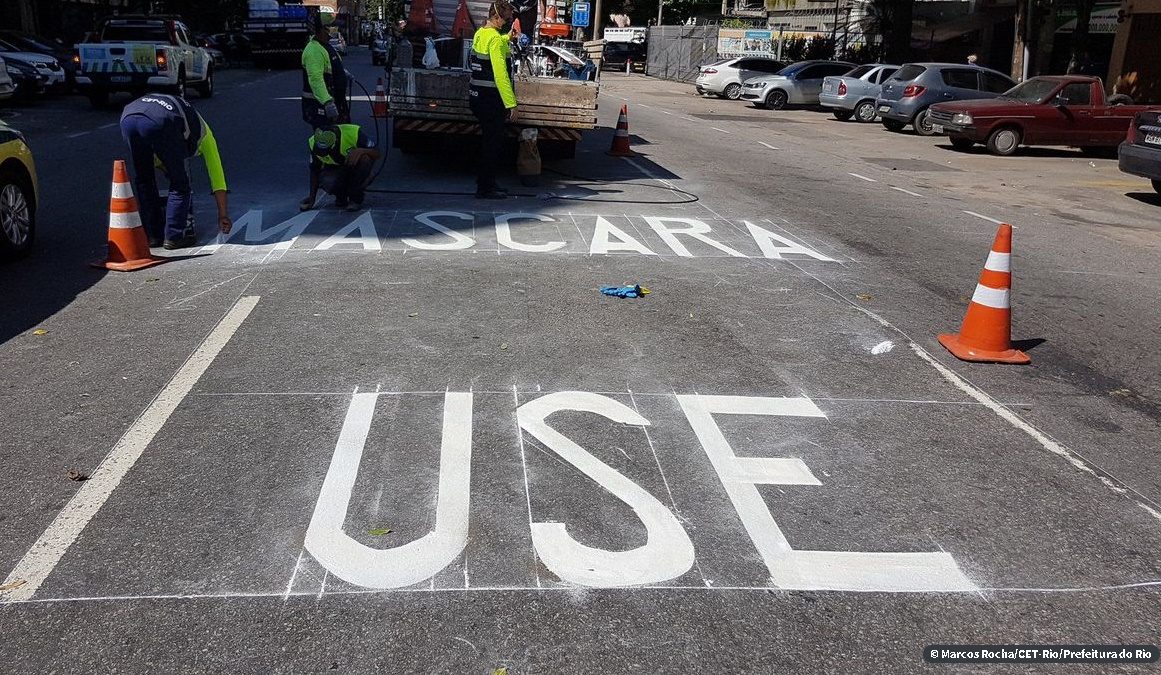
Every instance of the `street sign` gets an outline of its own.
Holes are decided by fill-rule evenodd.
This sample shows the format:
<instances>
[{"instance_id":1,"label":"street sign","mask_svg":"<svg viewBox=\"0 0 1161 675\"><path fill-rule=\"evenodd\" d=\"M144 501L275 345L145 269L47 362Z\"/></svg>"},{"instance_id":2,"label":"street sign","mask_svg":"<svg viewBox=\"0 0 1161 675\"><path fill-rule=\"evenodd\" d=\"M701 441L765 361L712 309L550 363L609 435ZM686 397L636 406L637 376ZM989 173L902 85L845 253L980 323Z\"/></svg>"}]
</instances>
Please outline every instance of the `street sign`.
<instances>
[{"instance_id":1,"label":"street sign","mask_svg":"<svg viewBox=\"0 0 1161 675\"><path fill-rule=\"evenodd\" d=\"M588 27L590 24L590 2L575 2L572 11L572 18L571 22L573 27Z\"/></svg>"}]
</instances>

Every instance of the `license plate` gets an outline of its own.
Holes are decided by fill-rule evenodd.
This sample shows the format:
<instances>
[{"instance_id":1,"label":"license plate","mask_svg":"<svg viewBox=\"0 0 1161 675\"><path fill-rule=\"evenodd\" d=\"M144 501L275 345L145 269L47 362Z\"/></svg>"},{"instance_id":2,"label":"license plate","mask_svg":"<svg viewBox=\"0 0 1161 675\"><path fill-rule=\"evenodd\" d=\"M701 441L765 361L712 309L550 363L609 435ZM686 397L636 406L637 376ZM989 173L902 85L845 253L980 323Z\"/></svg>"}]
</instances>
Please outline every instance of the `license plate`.
<instances>
[{"instance_id":1,"label":"license plate","mask_svg":"<svg viewBox=\"0 0 1161 675\"><path fill-rule=\"evenodd\" d=\"M934 133L944 133L944 129L943 125L933 123L932 126Z\"/></svg>"},{"instance_id":2,"label":"license plate","mask_svg":"<svg viewBox=\"0 0 1161 675\"><path fill-rule=\"evenodd\" d=\"M110 77L110 81L114 83L128 83L132 81L132 77L127 75L115 75Z\"/></svg>"},{"instance_id":3,"label":"license plate","mask_svg":"<svg viewBox=\"0 0 1161 675\"><path fill-rule=\"evenodd\" d=\"M889 105L880 105L878 109L880 113L885 113L890 112L891 109Z\"/></svg>"},{"instance_id":4,"label":"license plate","mask_svg":"<svg viewBox=\"0 0 1161 675\"><path fill-rule=\"evenodd\" d=\"M1144 143L1156 145L1161 145L1161 135L1146 134L1144 139Z\"/></svg>"}]
</instances>

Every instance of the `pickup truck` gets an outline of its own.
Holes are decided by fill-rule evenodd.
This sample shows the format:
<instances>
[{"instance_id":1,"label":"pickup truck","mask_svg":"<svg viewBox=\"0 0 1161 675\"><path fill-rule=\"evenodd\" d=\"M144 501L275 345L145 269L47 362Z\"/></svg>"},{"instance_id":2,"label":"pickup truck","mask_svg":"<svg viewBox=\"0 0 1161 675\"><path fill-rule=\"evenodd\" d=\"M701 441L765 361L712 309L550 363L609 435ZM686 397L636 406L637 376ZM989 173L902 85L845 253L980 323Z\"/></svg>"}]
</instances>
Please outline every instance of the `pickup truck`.
<instances>
[{"instance_id":1,"label":"pickup truck","mask_svg":"<svg viewBox=\"0 0 1161 675\"><path fill-rule=\"evenodd\" d=\"M1065 75L1032 77L997 98L940 103L931 107L930 120L936 133L947 133L954 149L967 150L977 143L984 144L993 155L1010 156L1022 145L1078 147L1087 154L1112 154L1125 137L1131 121L1137 113L1146 110L1147 106L1130 105L1131 99L1121 94L1106 99L1104 85L1098 77Z\"/></svg>"},{"instance_id":2,"label":"pickup truck","mask_svg":"<svg viewBox=\"0 0 1161 675\"><path fill-rule=\"evenodd\" d=\"M194 43L187 27L179 19L153 16L121 16L104 20L98 32L100 41L77 44L78 69L77 86L90 100L95 108L106 104L110 93L121 91L139 94L149 91L164 91L184 95L186 87L193 87L203 98L212 96L214 89L214 75L212 58L207 51Z\"/></svg>"}]
</instances>

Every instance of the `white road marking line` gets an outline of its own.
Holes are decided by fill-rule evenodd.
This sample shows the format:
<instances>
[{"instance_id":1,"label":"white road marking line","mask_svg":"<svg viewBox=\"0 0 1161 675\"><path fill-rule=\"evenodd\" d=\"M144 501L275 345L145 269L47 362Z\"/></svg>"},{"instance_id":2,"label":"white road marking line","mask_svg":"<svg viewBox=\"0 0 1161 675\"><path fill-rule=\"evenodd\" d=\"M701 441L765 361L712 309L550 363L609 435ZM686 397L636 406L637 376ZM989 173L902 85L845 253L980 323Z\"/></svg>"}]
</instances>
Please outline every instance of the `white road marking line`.
<instances>
[{"instance_id":1,"label":"white road marking line","mask_svg":"<svg viewBox=\"0 0 1161 675\"><path fill-rule=\"evenodd\" d=\"M681 119L692 122L699 122L699 120L686 116L682 116Z\"/></svg>"},{"instance_id":2,"label":"white road marking line","mask_svg":"<svg viewBox=\"0 0 1161 675\"><path fill-rule=\"evenodd\" d=\"M523 431L515 415L515 411L520 408L519 397L519 392L517 387L514 383L513 388L513 398L514 402L513 415L513 421L516 422L516 434L517 434L523 471L524 485L529 526L531 530L533 522L533 517L530 498L530 491L524 439L523 438ZM534 570L537 589L541 587L541 583L538 570ZM532 552L534 560L538 560L538 555L536 551L535 545L533 545Z\"/></svg>"},{"instance_id":3,"label":"white road marking line","mask_svg":"<svg viewBox=\"0 0 1161 675\"><path fill-rule=\"evenodd\" d=\"M300 568L305 549L300 549L294 569L288 582L286 590L283 595L283 601L285 602L292 592L295 580Z\"/></svg>"},{"instance_id":4,"label":"white road marking line","mask_svg":"<svg viewBox=\"0 0 1161 675\"><path fill-rule=\"evenodd\" d=\"M674 115L674 113L668 111L662 110L660 111L661 113L668 115Z\"/></svg>"},{"instance_id":5,"label":"white road marking line","mask_svg":"<svg viewBox=\"0 0 1161 675\"><path fill-rule=\"evenodd\" d=\"M732 132L716 127L709 127L713 130L718 131L722 133L731 134Z\"/></svg>"},{"instance_id":6,"label":"white road marking line","mask_svg":"<svg viewBox=\"0 0 1161 675\"><path fill-rule=\"evenodd\" d=\"M848 175L852 176L861 180L874 183L879 181L856 173L848 172Z\"/></svg>"},{"instance_id":7,"label":"white road marking line","mask_svg":"<svg viewBox=\"0 0 1161 675\"><path fill-rule=\"evenodd\" d=\"M780 149L776 147L764 142L759 141L759 144L769 149L774 150L778 150Z\"/></svg>"},{"instance_id":8,"label":"white road marking line","mask_svg":"<svg viewBox=\"0 0 1161 675\"><path fill-rule=\"evenodd\" d=\"M988 221L995 224L1004 224L1004 221L999 220L977 213L972 211L964 210L963 213Z\"/></svg>"},{"instance_id":9,"label":"white road marking line","mask_svg":"<svg viewBox=\"0 0 1161 675\"><path fill-rule=\"evenodd\" d=\"M106 124L99 127L97 128L100 129L105 129L120 125L119 124L119 122L111 122L113 123Z\"/></svg>"},{"instance_id":10,"label":"white road marking line","mask_svg":"<svg viewBox=\"0 0 1161 675\"><path fill-rule=\"evenodd\" d=\"M912 191L902 188L894 186L890 186L892 190L894 190L916 197L922 198L922 195Z\"/></svg>"},{"instance_id":11,"label":"white road marking line","mask_svg":"<svg viewBox=\"0 0 1161 675\"><path fill-rule=\"evenodd\" d=\"M97 512L108 499L176 409L186 397L258 303L260 296L244 296L237 301L145 410L130 427L92 473L6 578L4 584L21 581L26 583L0 596L9 601L29 600L33 596Z\"/></svg>"},{"instance_id":12,"label":"white road marking line","mask_svg":"<svg viewBox=\"0 0 1161 675\"><path fill-rule=\"evenodd\" d=\"M653 107L646 104L641 103L637 103L636 106L646 108L650 108Z\"/></svg>"},{"instance_id":13,"label":"white road marking line","mask_svg":"<svg viewBox=\"0 0 1161 675\"><path fill-rule=\"evenodd\" d=\"M66 139L73 139L91 133L88 131L83 131L70 134L66 135Z\"/></svg>"}]
</instances>

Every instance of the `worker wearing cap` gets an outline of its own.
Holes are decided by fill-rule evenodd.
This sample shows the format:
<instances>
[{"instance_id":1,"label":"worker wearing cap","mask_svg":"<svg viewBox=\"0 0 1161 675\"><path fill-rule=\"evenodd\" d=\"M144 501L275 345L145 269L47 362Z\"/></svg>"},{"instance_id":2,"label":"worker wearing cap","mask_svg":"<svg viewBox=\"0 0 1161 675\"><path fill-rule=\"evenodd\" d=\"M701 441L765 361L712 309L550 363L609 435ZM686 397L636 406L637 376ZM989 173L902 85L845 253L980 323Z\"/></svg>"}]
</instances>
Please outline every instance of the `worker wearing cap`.
<instances>
[{"instance_id":1,"label":"worker wearing cap","mask_svg":"<svg viewBox=\"0 0 1161 675\"><path fill-rule=\"evenodd\" d=\"M517 103L508 66L510 35L515 13L513 6L506 0L497 0L491 6L486 24L476 32L473 38L470 60L471 76L469 94L470 107L481 128L481 150L477 181L476 197L482 199L505 199L508 192L497 185L496 179L506 134L506 123L514 115Z\"/></svg>"},{"instance_id":2,"label":"worker wearing cap","mask_svg":"<svg viewBox=\"0 0 1161 675\"><path fill-rule=\"evenodd\" d=\"M319 188L333 195L336 206L351 211L362 209L365 189L370 180L372 167L380 155L373 142L356 124L341 124L321 127L307 140L311 158L310 169L310 191L308 197L300 201L300 210L305 211L314 208Z\"/></svg>"},{"instance_id":3,"label":"worker wearing cap","mask_svg":"<svg viewBox=\"0 0 1161 675\"><path fill-rule=\"evenodd\" d=\"M341 59L330 43L330 24L334 16L328 12L318 11L313 18L314 34L305 47L301 55L302 73L302 109L303 119L314 128L349 120L349 111L346 99L346 72Z\"/></svg>"},{"instance_id":4,"label":"worker wearing cap","mask_svg":"<svg viewBox=\"0 0 1161 675\"><path fill-rule=\"evenodd\" d=\"M209 126L192 105L179 96L148 94L126 105L120 120L121 133L130 148L135 177L136 194L140 204L140 215L151 247L161 246L169 250L194 246L197 237L189 225L192 203L192 194L187 160L197 154L203 157L217 206L219 230L228 234L233 226L228 214L227 187L216 140ZM169 186L168 197L164 204L159 197L155 172L155 162L167 175Z\"/></svg>"}]
</instances>

